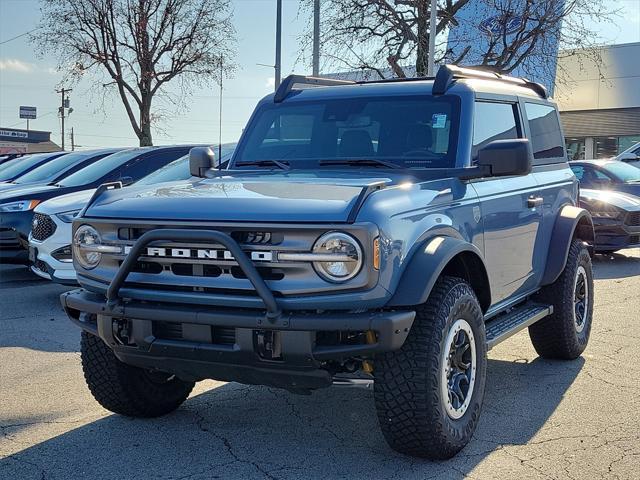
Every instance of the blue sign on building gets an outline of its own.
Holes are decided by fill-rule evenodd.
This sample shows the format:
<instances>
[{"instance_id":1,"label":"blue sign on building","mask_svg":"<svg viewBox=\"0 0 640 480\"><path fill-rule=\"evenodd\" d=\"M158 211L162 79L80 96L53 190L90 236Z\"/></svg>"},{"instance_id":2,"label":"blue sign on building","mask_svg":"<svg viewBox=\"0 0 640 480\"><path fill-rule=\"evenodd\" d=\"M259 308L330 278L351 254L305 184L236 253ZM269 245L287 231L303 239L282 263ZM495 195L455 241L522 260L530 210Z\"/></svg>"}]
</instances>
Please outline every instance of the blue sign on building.
<instances>
[{"instance_id":1,"label":"blue sign on building","mask_svg":"<svg viewBox=\"0 0 640 480\"><path fill-rule=\"evenodd\" d=\"M505 45L510 46L509 41L528 32L537 25L537 19L544 9L552 8L564 9L565 0L558 0L554 2L531 2L527 0L472 0L456 14L457 26L452 26L449 31L447 46L451 49L453 59L457 58L466 51L460 66L480 66L486 54L490 52L488 64L504 51ZM558 35L561 27L558 23L556 33L548 29L543 36L538 37L538 42L523 62L512 71L510 75L524 77L543 84L553 94L557 63L558 45ZM530 47L530 43L525 43L519 46L513 57L518 58ZM524 18L527 4L534 14Z\"/></svg>"}]
</instances>

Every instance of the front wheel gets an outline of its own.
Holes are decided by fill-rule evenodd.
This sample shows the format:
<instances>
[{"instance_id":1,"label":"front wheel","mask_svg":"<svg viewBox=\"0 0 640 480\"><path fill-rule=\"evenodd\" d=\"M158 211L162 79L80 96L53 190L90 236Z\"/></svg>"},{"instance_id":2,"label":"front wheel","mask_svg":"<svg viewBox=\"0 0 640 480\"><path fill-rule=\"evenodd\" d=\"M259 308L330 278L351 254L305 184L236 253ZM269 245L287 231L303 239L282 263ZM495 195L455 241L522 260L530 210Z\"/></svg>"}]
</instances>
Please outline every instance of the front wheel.
<instances>
[{"instance_id":1,"label":"front wheel","mask_svg":"<svg viewBox=\"0 0 640 480\"><path fill-rule=\"evenodd\" d=\"M592 322L594 298L594 290L591 257L587 248L581 240L574 239L570 247L566 265L562 273L554 283L543 288L537 296L537 300L543 303L552 305L554 310L552 314L529 327L529 334L533 345L538 354L544 358L567 359L574 359L581 355L588 343Z\"/></svg>"},{"instance_id":2,"label":"front wheel","mask_svg":"<svg viewBox=\"0 0 640 480\"><path fill-rule=\"evenodd\" d=\"M173 375L161 372L153 372L126 364L117 359L113 352L100 338L83 331L81 339L81 355L82 365L86 382L94 398L105 408L115 413L132 417L157 417L168 413L179 407L189 395L195 384L181 380Z\"/></svg>"},{"instance_id":3,"label":"front wheel","mask_svg":"<svg viewBox=\"0 0 640 480\"><path fill-rule=\"evenodd\" d=\"M442 277L437 282L427 302L417 308L416 317L406 342L400 350L376 357L374 372L374 397L381 429L388 444L398 452L414 456L433 459L444 459L452 457L470 441L480 417L486 378L486 341L482 310L471 286L462 279L454 277Z\"/></svg>"}]
</instances>

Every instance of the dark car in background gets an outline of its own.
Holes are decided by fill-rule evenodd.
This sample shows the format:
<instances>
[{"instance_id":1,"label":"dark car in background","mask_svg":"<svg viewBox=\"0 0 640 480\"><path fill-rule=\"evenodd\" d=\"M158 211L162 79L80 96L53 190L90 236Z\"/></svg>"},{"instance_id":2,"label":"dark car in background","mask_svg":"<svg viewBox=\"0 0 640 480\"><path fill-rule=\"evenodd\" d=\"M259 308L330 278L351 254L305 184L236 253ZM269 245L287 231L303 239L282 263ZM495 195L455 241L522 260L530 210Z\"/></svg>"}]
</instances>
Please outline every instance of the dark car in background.
<instances>
[{"instance_id":1,"label":"dark car in background","mask_svg":"<svg viewBox=\"0 0 640 480\"><path fill-rule=\"evenodd\" d=\"M179 157L186 155L194 145L182 145L178 146L148 147L127 149L107 156L53 184L26 185L24 188L12 189L6 192L0 192L0 263L28 263L28 236L31 229L34 208L43 201L73 192L94 188L104 183L118 181L128 185L153 172Z\"/></svg>"},{"instance_id":2,"label":"dark car in background","mask_svg":"<svg viewBox=\"0 0 640 480\"><path fill-rule=\"evenodd\" d=\"M640 197L614 191L587 189L580 189L580 206L591 212L595 233L594 249L598 253L609 254L621 249L635 247L640 247Z\"/></svg>"},{"instance_id":3,"label":"dark car in background","mask_svg":"<svg viewBox=\"0 0 640 480\"><path fill-rule=\"evenodd\" d=\"M581 188L590 189L609 190L623 192L640 197L640 169L633 166L627 163L615 160L586 160L584 161L574 161L570 162L570 166L575 175L579 180Z\"/></svg>"},{"instance_id":4,"label":"dark car in background","mask_svg":"<svg viewBox=\"0 0 640 480\"><path fill-rule=\"evenodd\" d=\"M28 155L12 159L0 165L0 182L10 182L36 168L67 153L65 152L56 152L52 153L45 153Z\"/></svg>"},{"instance_id":5,"label":"dark car in background","mask_svg":"<svg viewBox=\"0 0 640 480\"><path fill-rule=\"evenodd\" d=\"M73 152L60 156L39 166L9 182L0 183L0 192L5 192L11 189L20 188L28 185L43 184L53 184L100 159L123 149L121 148L110 148L104 149Z\"/></svg>"}]
</instances>

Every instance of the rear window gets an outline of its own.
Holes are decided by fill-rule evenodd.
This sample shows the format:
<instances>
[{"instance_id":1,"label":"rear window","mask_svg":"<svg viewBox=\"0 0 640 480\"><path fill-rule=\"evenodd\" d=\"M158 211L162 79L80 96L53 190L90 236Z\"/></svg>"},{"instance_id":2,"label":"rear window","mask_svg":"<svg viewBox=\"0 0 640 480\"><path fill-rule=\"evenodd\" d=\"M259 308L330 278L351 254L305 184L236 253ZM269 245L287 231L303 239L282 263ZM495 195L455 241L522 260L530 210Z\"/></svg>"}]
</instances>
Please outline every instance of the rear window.
<instances>
[{"instance_id":1,"label":"rear window","mask_svg":"<svg viewBox=\"0 0 640 480\"><path fill-rule=\"evenodd\" d=\"M493 141L519 138L519 134L515 112L515 104L478 101L475 105L472 158L476 159L478 150Z\"/></svg>"},{"instance_id":2,"label":"rear window","mask_svg":"<svg viewBox=\"0 0 640 480\"><path fill-rule=\"evenodd\" d=\"M560 159L560 161L566 161L564 150L564 142L562 137L557 113L555 108L551 106L531 103L526 103L525 107L530 129L531 135L530 139L534 155L534 159L538 160L553 159ZM541 161L536 163L553 163L555 162Z\"/></svg>"}]
</instances>

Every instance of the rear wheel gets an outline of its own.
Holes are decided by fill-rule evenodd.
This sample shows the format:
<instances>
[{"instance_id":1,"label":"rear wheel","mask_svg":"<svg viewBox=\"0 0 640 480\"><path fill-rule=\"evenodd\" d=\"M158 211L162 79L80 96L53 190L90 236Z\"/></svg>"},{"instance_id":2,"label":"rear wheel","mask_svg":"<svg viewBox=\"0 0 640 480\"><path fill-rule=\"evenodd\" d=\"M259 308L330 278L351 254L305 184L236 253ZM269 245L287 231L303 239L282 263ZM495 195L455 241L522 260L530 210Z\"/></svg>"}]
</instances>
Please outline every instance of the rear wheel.
<instances>
[{"instance_id":1,"label":"rear wheel","mask_svg":"<svg viewBox=\"0 0 640 480\"><path fill-rule=\"evenodd\" d=\"M153 372L126 364L117 359L111 349L99 338L86 332L82 332L81 343L81 359L86 382L94 398L105 408L115 413L132 417L154 417L166 414L178 408L188 396L195 384L181 380L173 375L162 372Z\"/></svg>"},{"instance_id":2,"label":"rear wheel","mask_svg":"<svg viewBox=\"0 0 640 480\"><path fill-rule=\"evenodd\" d=\"M486 342L482 310L470 285L460 278L442 277L435 285L428 301L417 308L417 314L409 336L400 350L376 357L374 371L374 396L381 429L388 444L396 451L413 456L435 459L451 458L470 441L480 416L486 379Z\"/></svg>"},{"instance_id":3,"label":"rear wheel","mask_svg":"<svg viewBox=\"0 0 640 480\"><path fill-rule=\"evenodd\" d=\"M581 355L588 343L592 323L594 291L591 259L587 247L582 241L576 239L572 242L569 252L566 266L559 278L552 284L543 288L537 296L539 301L553 306L554 310L553 314L537 322L529 327L529 334L534 347L539 355L546 358L567 359L574 359Z\"/></svg>"}]
</instances>

